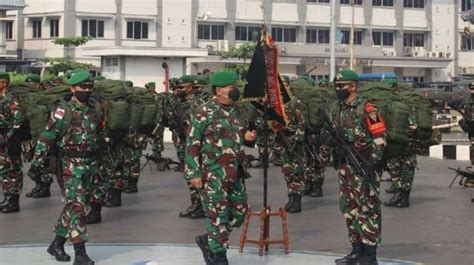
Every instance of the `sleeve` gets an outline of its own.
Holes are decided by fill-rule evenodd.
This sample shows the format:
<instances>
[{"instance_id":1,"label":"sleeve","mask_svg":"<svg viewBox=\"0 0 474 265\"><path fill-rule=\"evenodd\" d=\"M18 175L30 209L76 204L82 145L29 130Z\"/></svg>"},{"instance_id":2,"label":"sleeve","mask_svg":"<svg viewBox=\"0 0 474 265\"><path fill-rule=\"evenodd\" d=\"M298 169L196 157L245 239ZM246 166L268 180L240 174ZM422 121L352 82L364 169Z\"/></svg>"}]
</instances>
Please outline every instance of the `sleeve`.
<instances>
[{"instance_id":1,"label":"sleeve","mask_svg":"<svg viewBox=\"0 0 474 265\"><path fill-rule=\"evenodd\" d=\"M198 178L202 178L203 175L202 170L201 148L204 140L204 123L206 120L207 115L204 110L193 113L191 117L190 125L187 130L186 146L185 155L185 178L188 180Z\"/></svg>"},{"instance_id":2,"label":"sleeve","mask_svg":"<svg viewBox=\"0 0 474 265\"><path fill-rule=\"evenodd\" d=\"M31 163L34 167L42 168L44 165L45 158L54 150L57 139L61 131L64 122L65 108L64 106L59 106L56 110L52 112L45 129L40 135L36 145L33 159Z\"/></svg>"},{"instance_id":3,"label":"sleeve","mask_svg":"<svg viewBox=\"0 0 474 265\"><path fill-rule=\"evenodd\" d=\"M9 130L7 134L9 140L13 135L15 130L19 129L23 123L24 122L24 118L22 113L18 99L14 96L12 96L9 104L9 108L11 112L11 116L13 117L12 125Z\"/></svg>"},{"instance_id":4,"label":"sleeve","mask_svg":"<svg viewBox=\"0 0 474 265\"><path fill-rule=\"evenodd\" d=\"M304 118L304 114L306 110L304 105L302 101L298 100L295 110L295 118L297 122L296 128L295 137L298 142L303 142L305 139L306 126L306 122Z\"/></svg>"}]
</instances>

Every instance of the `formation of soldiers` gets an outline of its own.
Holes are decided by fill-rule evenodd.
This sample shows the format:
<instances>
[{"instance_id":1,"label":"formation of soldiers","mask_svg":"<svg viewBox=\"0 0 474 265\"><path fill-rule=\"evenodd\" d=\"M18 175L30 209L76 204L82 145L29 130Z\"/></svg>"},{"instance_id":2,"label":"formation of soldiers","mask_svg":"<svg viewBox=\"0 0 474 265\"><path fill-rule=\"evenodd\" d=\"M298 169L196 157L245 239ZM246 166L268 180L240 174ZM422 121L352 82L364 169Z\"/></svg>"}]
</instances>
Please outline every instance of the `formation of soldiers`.
<instances>
[{"instance_id":1,"label":"formation of soldiers","mask_svg":"<svg viewBox=\"0 0 474 265\"><path fill-rule=\"evenodd\" d=\"M41 80L38 75L31 75L25 80L38 90L48 90L63 84L69 87L71 95L58 103L50 115L46 127L34 144L34 155L27 175L37 184L26 196L33 198L49 197L51 184L56 174L64 197L64 207L55 226L55 237L47 251L59 261L68 261L72 258L63 249L67 240L74 245L75 255L74 264L95 264L86 253L85 243L88 239L86 224L100 223L102 206L119 207L122 201L121 193L137 193L143 152L149 142L153 153L147 159L156 162L159 170L168 170L171 160L163 157L163 136L165 128L170 128L178 159L174 170L184 172L184 180L188 188L191 204L178 215L183 218L207 218L207 233L197 237L196 241L202 251L206 264L228 264L225 252L232 229L241 225L248 208L245 181L250 176L246 168L250 163L241 146L257 146L261 155L262 135L268 133L275 163L280 165L287 185L288 201L285 207L289 213L302 212L302 196L322 197L326 167L332 163L338 171L340 188L341 210L346 220L352 251L344 258L336 260L336 264L377 264L376 250L381 238L381 205L379 193L380 173L386 170L392 177L392 186L388 191L394 194L385 206L403 208L408 207L416 165L415 146L410 146L403 154L382 162L383 148L387 145L385 125L376 105L358 95L358 75L350 70L342 70L332 82L321 80L317 86L320 90L333 92L334 103L326 109L328 119L324 125L317 129L308 122L308 113L316 110L308 109L304 98L295 97L284 106L289 119L284 131L263 131L261 113L254 108L250 116L244 102L240 102L239 77L233 72L217 72L212 75L186 76L170 79L170 92L156 93L156 84L152 81L145 86L148 93L154 96L157 107L155 126L148 134L127 134L123 137L113 137L104 124L104 104L92 94L95 83L105 79L99 76L93 79L87 71L73 71L68 79ZM20 208L19 200L23 184L22 161L22 145L17 132L25 122L16 93L8 93L10 80L8 73L0 73L0 95L1 99L0 128L0 174L4 196L0 208L3 213L19 212ZM363 170L345 153L331 129L343 128L342 139L348 146L362 155L362 160L374 166ZM410 133L417 132L417 120L410 116ZM284 86L296 93L289 78L283 76ZM386 84L396 92L399 86L394 80ZM302 80L315 87L312 80L302 76ZM124 84L131 90L135 89L131 81ZM461 126L472 131L465 121Z\"/></svg>"}]
</instances>

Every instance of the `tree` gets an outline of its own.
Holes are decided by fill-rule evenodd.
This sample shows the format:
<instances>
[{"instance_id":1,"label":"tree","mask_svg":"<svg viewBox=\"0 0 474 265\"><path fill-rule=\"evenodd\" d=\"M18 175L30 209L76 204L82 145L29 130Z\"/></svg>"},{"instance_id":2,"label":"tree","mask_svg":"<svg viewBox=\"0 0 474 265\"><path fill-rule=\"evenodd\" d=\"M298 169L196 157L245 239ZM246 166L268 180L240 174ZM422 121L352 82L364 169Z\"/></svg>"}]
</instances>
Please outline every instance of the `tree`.
<instances>
[{"instance_id":1,"label":"tree","mask_svg":"<svg viewBox=\"0 0 474 265\"><path fill-rule=\"evenodd\" d=\"M75 59L69 56L64 57L50 58L45 58L41 60L46 64L51 64L51 72L57 74L61 72L66 72L78 69L82 69L87 70L93 66L90 64L80 63L76 61L75 60Z\"/></svg>"},{"instance_id":2,"label":"tree","mask_svg":"<svg viewBox=\"0 0 474 265\"><path fill-rule=\"evenodd\" d=\"M92 39L91 37L87 36L73 36L71 37L57 38L52 41L54 44L64 46L64 47L66 50L66 54L69 55L69 48L72 47L78 47L84 45Z\"/></svg>"},{"instance_id":3,"label":"tree","mask_svg":"<svg viewBox=\"0 0 474 265\"><path fill-rule=\"evenodd\" d=\"M233 69L240 75L241 78L245 78L246 74L248 70L247 60L252 59L256 46L256 44L252 42L247 42L238 47L233 46L226 52L219 52L218 55L222 58L220 59L236 58L244 61L244 65L233 65L229 67Z\"/></svg>"}]
</instances>

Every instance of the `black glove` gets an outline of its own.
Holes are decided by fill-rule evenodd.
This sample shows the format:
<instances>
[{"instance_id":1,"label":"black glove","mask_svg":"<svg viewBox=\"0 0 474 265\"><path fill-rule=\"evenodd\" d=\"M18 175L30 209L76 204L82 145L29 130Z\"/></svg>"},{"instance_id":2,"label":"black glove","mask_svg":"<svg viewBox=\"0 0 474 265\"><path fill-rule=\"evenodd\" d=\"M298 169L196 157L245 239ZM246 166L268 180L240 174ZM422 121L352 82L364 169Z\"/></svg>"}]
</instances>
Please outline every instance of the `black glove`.
<instances>
[{"instance_id":1,"label":"black glove","mask_svg":"<svg viewBox=\"0 0 474 265\"><path fill-rule=\"evenodd\" d=\"M41 176L41 169L39 167L32 165L31 166L28 172L28 176L33 180L39 179Z\"/></svg>"},{"instance_id":2,"label":"black glove","mask_svg":"<svg viewBox=\"0 0 474 265\"><path fill-rule=\"evenodd\" d=\"M465 119L461 119L459 122L459 125L464 132L469 133L471 132L471 129L469 125L466 121Z\"/></svg>"}]
</instances>

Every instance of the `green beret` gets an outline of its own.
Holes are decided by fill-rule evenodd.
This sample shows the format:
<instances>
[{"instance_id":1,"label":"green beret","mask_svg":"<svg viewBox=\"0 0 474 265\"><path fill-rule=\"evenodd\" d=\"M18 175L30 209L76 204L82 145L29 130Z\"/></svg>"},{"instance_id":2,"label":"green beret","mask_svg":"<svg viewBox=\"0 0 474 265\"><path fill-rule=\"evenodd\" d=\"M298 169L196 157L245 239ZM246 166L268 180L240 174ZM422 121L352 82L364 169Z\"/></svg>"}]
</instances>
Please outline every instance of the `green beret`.
<instances>
[{"instance_id":1,"label":"green beret","mask_svg":"<svg viewBox=\"0 0 474 265\"><path fill-rule=\"evenodd\" d=\"M387 86L391 88L395 88L398 87L398 83L397 80L391 79L388 79L384 80L384 82Z\"/></svg>"},{"instance_id":2,"label":"green beret","mask_svg":"<svg viewBox=\"0 0 474 265\"><path fill-rule=\"evenodd\" d=\"M46 78L42 80L41 79L41 84L51 84L52 83L52 79L50 78Z\"/></svg>"},{"instance_id":3,"label":"green beret","mask_svg":"<svg viewBox=\"0 0 474 265\"><path fill-rule=\"evenodd\" d=\"M128 87L133 88L134 87L134 83L131 81L127 80L126 82L125 80L125 85Z\"/></svg>"},{"instance_id":4,"label":"green beret","mask_svg":"<svg viewBox=\"0 0 474 265\"><path fill-rule=\"evenodd\" d=\"M145 88L156 87L156 83L154 82L147 82L149 83L145 84Z\"/></svg>"},{"instance_id":5,"label":"green beret","mask_svg":"<svg viewBox=\"0 0 474 265\"><path fill-rule=\"evenodd\" d=\"M210 83L215 87L224 87L230 85L231 85L237 82L239 78L235 72L227 71L220 71L222 72L217 72L211 76Z\"/></svg>"},{"instance_id":6,"label":"green beret","mask_svg":"<svg viewBox=\"0 0 474 265\"><path fill-rule=\"evenodd\" d=\"M189 75L184 75L182 76L178 79L177 80L176 84L179 85L187 83L193 83L195 78L193 76Z\"/></svg>"},{"instance_id":7,"label":"green beret","mask_svg":"<svg viewBox=\"0 0 474 265\"><path fill-rule=\"evenodd\" d=\"M349 69L345 69L337 73L336 77L334 78L334 82L341 82L358 81L359 79L358 74L355 72Z\"/></svg>"},{"instance_id":8,"label":"green beret","mask_svg":"<svg viewBox=\"0 0 474 265\"><path fill-rule=\"evenodd\" d=\"M290 83L290 79L289 76L285 75L282 75L281 77L283 80L284 81L289 84Z\"/></svg>"},{"instance_id":9,"label":"green beret","mask_svg":"<svg viewBox=\"0 0 474 265\"><path fill-rule=\"evenodd\" d=\"M208 84L208 80L207 78L203 76L201 76L197 77L194 81L194 84L197 85L202 85L204 86Z\"/></svg>"},{"instance_id":10,"label":"green beret","mask_svg":"<svg viewBox=\"0 0 474 265\"><path fill-rule=\"evenodd\" d=\"M88 82L90 82L92 81L90 73L84 70L82 71L80 71L73 73L67 83L67 84L72 86L77 85Z\"/></svg>"},{"instance_id":11,"label":"green beret","mask_svg":"<svg viewBox=\"0 0 474 265\"><path fill-rule=\"evenodd\" d=\"M322 79L321 81L320 79L319 86L328 86L329 84L329 80L325 79Z\"/></svg>"},{"instance_id":12,"label":"green beret","mask_svg":"<svg viewBox=\"0 0 474 265\"><path fill-rule=\"evenodd\" d=\"M100 75L97 75L94 79L94 81L99 81L106 80L106 78Z\"/></svg>"},{"instance_id":13,"label":"green beret","mask_svg":"<svg viewBox=\"0 0 474 265\"><path fill-rule=\"evenodd\" d=\"M41 79L39 75L35 74L31 74L27 76L26 81L27 82L41 82Z\"/></svg>"},{"instance_id":14,"label":"green beret","mask_svg":"<svg viewBox=\"0 0 474 265\"><path fill-rule=\"evenodd\" d=\"M474 88L474 81L469 83L469 88L471 88L469 89Z\"/></svg>"},{"instance_id":15,"label":"green beret","mask_svg":"<svg viewBox=\"0 0 474 265\"><path fill-rule=\"evenodd\" d=\"M0 80L5 80L10 81L10 76L8 72L0 72Z\"/></svg>"}]
</instances>

